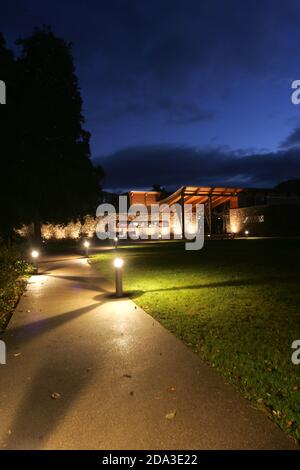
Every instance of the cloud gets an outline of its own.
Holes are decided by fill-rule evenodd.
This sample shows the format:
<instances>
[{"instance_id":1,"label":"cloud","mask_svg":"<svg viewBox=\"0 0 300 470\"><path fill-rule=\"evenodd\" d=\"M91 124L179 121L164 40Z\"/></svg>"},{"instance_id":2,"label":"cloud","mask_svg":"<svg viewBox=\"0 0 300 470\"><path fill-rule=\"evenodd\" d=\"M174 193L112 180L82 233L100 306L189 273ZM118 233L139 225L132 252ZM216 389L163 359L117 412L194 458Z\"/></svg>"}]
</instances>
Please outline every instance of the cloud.
<instances>
[{"instance_id":1,"label":"cloud","mask_svg":"<svg viewBox=\"0 0 300 470\"><path fill-rule=\"evenodd\" d=\"M160 184L171 189L183 185L213 185L251 187L272 187L282 181L300 176L300 148L296 148L285 151L244 155L243 153L230 151L223 147L213 147L197 148L185 146L162 145L126 148L104 157L95 160L104 167L107 176L104 187L112 189L124 190L138 188L148 188L155 184Z\"/></svg>"},{"instance_id":2,"label":"cloud","mask_svg":"<svg viewBox=\"0 0 300 470\"><path fill-rule=\"evenodd\" d=\"M120 102L110 103L107 108L105 107L99 112L95 113L89 120L90 123L95 122L104 124L109 124L128 117L139 118L160 113L160 120L163 122L181 125L186 124L210 120L214 118L215 113L202 108L195 103L180 100L166 96L158 99L152 98L154 99L148 101L129 99Z\"/></svg>"},{"instance_id":3,"label":"cloud","mask_svg":"<svg viewBox=\"0 0 300 470\"><path fill-rule=\"evenodd\" d=\"M293 147L298 146L300 145L300 127L297 127L293 129L293 130L283 141L280 145L280 149L281 148L285 149Z\"/></svg>"},{"instance_id":4,"label":"cloud","mask_svg":"<svg viewBox=\"0 0 300 470\"><path fill-rule=\"evenodd\" d=\"M177 124L196 122L212 118L213 113L206 109L207 96L212 96L204 90L214 88L213 93L220 96L239 79L240 74L256 79L257 75L266 76L278 66L274 58L282 45L282 34L298 31L299 5L293 1L285 3L283 8L277 5L271 8L268 0L247 3L239 0L209 1L189 0L188 5L182 0L154 0L142 2L138 0L114 0L109 2L70 0L48 2L16 0L3 4L2 17L6 19L3 30L10 38L28 34L36 25L51 24L55 33L73 42L75 59L89 120L96 121L92 116L98 107L102 111L97 121L112 122L120 117L165 112L167 122ZM175 95L177 100L168 111L163 105L164 100L172 100ZM298 47L295 39L293 51ZM15 15L16 10L22 15Z\"/></svg>"},{"instance_id":5,"label":"cloud","mask_svg":"<svg viewBox=\"0 0 300 470\"><path fill-rule=\"evenodd\" d=\"M163 111L167 113L168 121L175 124L183 124L202 121L209 120L214 117L214 113L203 109L195 103L180 101L173 99L169 97L165 97L160 99L157 104L159 108Z\"/></svg>"}]
</instances>

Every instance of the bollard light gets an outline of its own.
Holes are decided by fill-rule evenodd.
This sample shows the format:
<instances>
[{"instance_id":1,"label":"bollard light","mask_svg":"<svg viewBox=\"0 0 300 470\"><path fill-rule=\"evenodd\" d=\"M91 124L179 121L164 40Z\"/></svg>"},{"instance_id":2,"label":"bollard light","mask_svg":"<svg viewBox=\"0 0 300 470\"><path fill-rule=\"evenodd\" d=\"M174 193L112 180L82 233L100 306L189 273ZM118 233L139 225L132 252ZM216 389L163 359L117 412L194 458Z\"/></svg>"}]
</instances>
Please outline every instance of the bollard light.
<instances>
[{"instance_id":1,"label":"bollard light","mask_svg":"<svg viewBox=\"0 0 300 470\"><path fill-rule=\"evenodd\" d=\"M38 273L38 262L39 252L36 250L32 250L31 254L32 260L33 258L34 265L36 269L36 273Z\"/></svg>"},{"instance_id":2,"label":"bollard light","mask_svg":"<svg viewBox=\"0 0 300 470\"><path fill-rule=\"evenodd\" d=\"M114 245L116 249L118 245L118 237L115 237L114 240Z\"/></svg>"},{"instance_id":3,"label":"bollard light","mask_svg":"<svg viewBox=\"0 0 300 470\"><path fill-rule=\"evenodd\" d=\"M115 274L116 294L117 297L121 297L123 295L122 276L122 268L124 264L124 263L123 259L119 258L114 259Z\"/></svg>"},{"instance_id":4,"label":"bollard light","mask_svg":"<svg viewBox=\"0 0 300 470\"><path fill-rule=\"evenodd\" d=\"M88 257L88 253L90 245L90 242L86 240L87 241L84 241L83 245L85 249L86 255L86 257Z\"/></svg>"},{"instance_id":5,"label":"bollard light","mask_svg":"<svg viewBox=\"0 0 300 470\"><path fill-rule=\"evenodd\" d=\"M245 236L248 236L249 235L249 231L247 230L245 230L244 234L245 232Z\"/></svg>"}]
</instances>

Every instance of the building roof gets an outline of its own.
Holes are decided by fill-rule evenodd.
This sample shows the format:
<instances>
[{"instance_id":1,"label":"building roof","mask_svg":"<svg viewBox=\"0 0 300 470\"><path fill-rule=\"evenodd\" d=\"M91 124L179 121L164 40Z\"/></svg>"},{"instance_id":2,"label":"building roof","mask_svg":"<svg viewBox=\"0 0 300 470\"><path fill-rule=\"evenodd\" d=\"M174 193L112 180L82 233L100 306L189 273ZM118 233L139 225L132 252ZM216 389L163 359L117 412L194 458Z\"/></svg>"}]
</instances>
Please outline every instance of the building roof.
<instances>
[{"instance_id":1,"label":"building roof","mask_svg":"<svg viewBox=\"0 0 300 470\"><path fill-rule=\"evenodd\" d=\"M172 205L176 203L180 203L184 197L184 203L191 204L202 204L206 202L211 198L212 207L215 207L226 202L237 195L244 190L241 188L219 187L186 186L183 186L169 196L163 199L158 201L160 205L161 204L165 204Z\"/></svg>"}]
</instances>

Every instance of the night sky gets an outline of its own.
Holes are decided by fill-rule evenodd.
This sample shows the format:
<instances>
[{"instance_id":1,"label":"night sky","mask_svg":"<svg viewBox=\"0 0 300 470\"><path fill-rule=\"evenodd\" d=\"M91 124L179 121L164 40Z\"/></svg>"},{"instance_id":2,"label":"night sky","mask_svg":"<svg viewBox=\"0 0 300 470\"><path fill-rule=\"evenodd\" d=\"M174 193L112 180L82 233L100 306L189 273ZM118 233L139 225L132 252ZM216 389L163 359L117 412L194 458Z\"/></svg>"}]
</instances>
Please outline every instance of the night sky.
<instances>
[{"instance_id":1,"label":"night sky","mask_svg":"<svg viewBox=\"0 0 300 470\"><path fill-rule=\"evenodd\" d=\"M184 184L214 184L271 187L281 181L300 176L300 107L291 103L291 81L300 78L300 1L252 0L173 0L23 1L12 0L1 4L0 28L11 48L18 36L28 36L35 26L50 25L56 34L73 43L73 52L84 103L85 128L92 133L91 146L93 161L103 164L107 175L104 185L106 189L148 188L157 183L171 188Z\"/></svg>"}]
</instances>

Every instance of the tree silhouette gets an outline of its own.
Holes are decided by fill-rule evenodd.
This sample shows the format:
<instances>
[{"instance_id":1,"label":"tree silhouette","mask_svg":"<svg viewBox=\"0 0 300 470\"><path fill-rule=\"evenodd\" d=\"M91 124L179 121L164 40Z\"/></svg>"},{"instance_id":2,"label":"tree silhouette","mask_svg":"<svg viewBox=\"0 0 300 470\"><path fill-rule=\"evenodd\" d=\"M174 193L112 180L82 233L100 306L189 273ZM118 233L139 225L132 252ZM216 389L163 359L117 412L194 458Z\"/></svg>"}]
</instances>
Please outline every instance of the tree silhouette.
<instances>
[{"instance_id":1,"label":"tree silhouette","mask_svg":"<svg viewBox=\"0 0 300 470\"><path fill-rule=\"evenodd\" d=\"M0 156L1 160L0 183L0 198L1 204L0 227L0 234L3 240L9 243L14 226L18 225L19 219L20 183L18 169L18 152L17 145L18 135L17 124L15 120L16 112L16 90L17 86L16 79L16 66L12 52L6 47L3 35L0 32L0 79L5 82L7 90L7 104L0 106Z\"/></svg>"},{"instance_id":2,"label":"tree silhouette","mask_svg":"<svg viewBox=\"0 0 300 470\"><path fill-rule=\"evenodd\" d=\"M18 79L17 116L20 124L18 142L18 170L22 176L21 192L22 196L21 209L23 222L34 222L36 238L40 238L40 226L42 222L66 222L72 218L80 217L94 210L100 198L100 180L103 174L100 168L95 168L90 160L89 133L83 129L82 103L71 50L71 45L54 35L49 27L35 30L31 37L17 40L17 44L21 47L21 53L16 65Z\"/></svg>"},{"instance_id":3,"label":"tree silhouette","mask_svg":"<svg viewBox=\"0 0 300 470\"><path fill-rule=\"evenodd\" d=\"M293 193L299 195L300 193L300 179L292 179L294 180L290 180L282 182L274 188L278 190L287 193Z\"/></svg>"}]
</instances>

